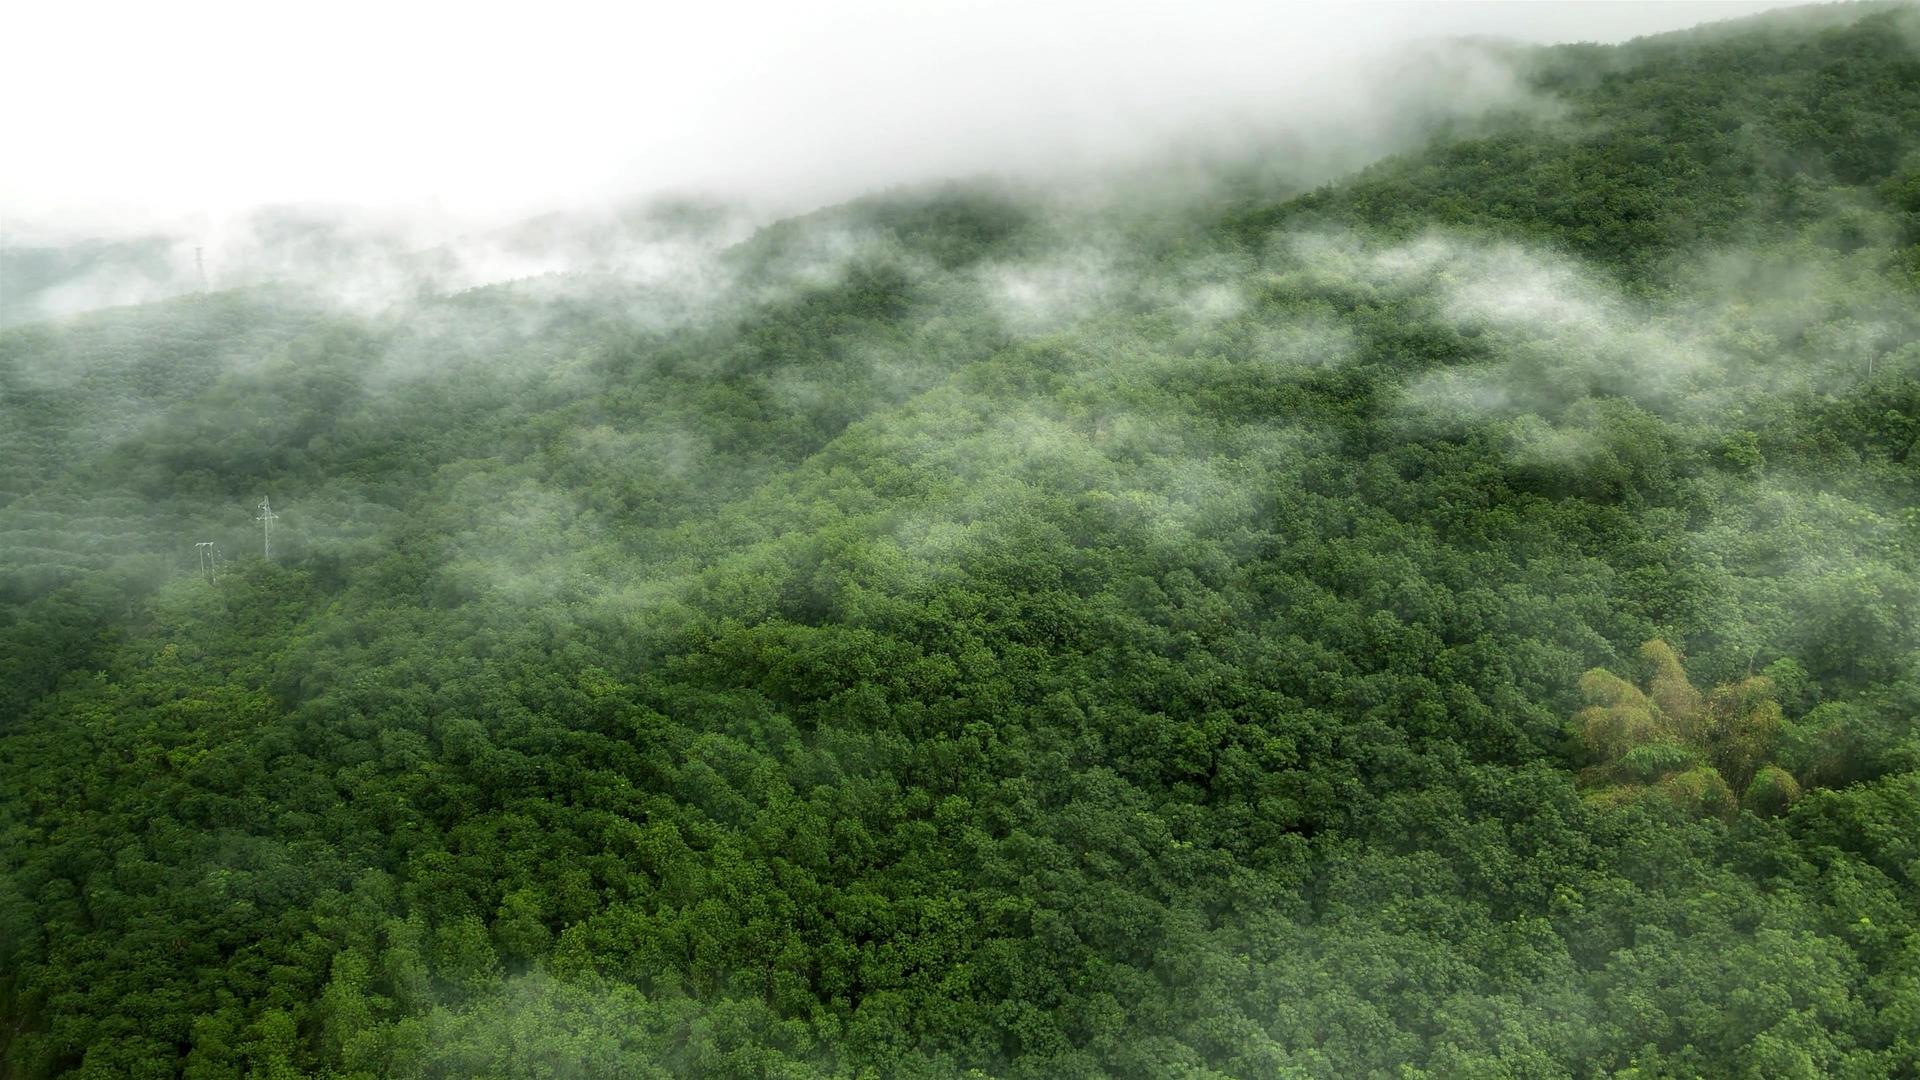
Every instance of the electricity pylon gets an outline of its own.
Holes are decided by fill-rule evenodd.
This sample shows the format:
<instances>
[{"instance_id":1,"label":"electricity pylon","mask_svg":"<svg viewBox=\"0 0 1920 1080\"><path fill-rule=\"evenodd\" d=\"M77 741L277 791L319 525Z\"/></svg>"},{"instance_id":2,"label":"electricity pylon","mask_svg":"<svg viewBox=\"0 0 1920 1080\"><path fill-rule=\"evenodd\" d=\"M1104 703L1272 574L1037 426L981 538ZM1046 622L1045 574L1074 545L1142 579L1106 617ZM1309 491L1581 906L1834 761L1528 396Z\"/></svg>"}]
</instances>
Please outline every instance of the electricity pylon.
<instances>
[{"instance_id":1,"label":"electricity pylon","mask_svg":"<svg viewBox=\"0 0 1920 1080\"><path fill-rule=\"evenodd\" d=\"M264 497L259 507L261 513L255 518L263 524L263 535L264 555L267 560L271 561L271 530L273 521L279 516L271 510L270 503L270 497Z\"/></svg>"}]
</instances>

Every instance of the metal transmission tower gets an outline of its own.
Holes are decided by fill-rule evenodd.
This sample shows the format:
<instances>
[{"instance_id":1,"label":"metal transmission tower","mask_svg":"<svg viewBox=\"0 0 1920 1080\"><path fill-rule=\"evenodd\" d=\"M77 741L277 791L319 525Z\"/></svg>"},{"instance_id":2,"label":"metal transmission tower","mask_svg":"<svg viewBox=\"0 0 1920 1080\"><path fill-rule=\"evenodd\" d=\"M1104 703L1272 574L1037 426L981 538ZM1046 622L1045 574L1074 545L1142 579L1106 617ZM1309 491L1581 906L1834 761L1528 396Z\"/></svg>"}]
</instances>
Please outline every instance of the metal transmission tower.
<instances>
[{"instance_id":1,"label":"metal transmission tower","mask_svg":"<svg viewBox=\"0 0 1920 1080\"><path fill-rule=\"evenodd\" d=\"M198 286L198 291L204 293L207 289L207 281L201 247L195 246L195 257Z\"/></svg>"},{"instance_id":2,"label":"metal transmission tower","mask_svg":"<svg viewBox=\"0 0 1920 1080\"><path fill-rule=\"evenodd\" d=\"M264 557L271 561L271 530L273 522L279 515L273 512L270 506L270 497L264 497L259 507L261 513L255 518L263 524Z\"/></svg>"},{"instance_id":3,"label":"metal transmission tower","mask_svg":"<svg viewBox=\"0 0 1920 1080\"><path fill-rule=\"evenodd\" d=\"M217 550L213 542L199 542L195 545L198 550L200 561L200 569L206 576L209 584L214 584L217 580Z\"/></svg>"}]
</instances>

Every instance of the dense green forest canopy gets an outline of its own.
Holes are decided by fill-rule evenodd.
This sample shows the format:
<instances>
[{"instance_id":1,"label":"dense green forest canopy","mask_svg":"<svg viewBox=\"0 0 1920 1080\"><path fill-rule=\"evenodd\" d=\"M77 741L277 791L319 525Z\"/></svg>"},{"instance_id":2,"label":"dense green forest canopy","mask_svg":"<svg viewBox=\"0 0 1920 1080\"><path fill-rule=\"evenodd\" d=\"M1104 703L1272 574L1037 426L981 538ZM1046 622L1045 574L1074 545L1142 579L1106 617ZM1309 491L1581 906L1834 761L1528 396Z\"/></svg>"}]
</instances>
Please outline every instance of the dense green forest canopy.
<instances>
[{"instance_id":1,"label":"dense green forest canopy","mask_svg":"<svg viewBox=\"0 0 1920 1080\"><path fill-rule=\"evenodd\" d=\"M1631 43L1512 52L1538 105L1439 128L1420 147L1304 193L1236 181L1085 201L987 182L887 193L780 223L662 283L565 274L356 310L290 287L205 293L0 331L0 1076L165 1077L1701 1077L1920 1076L1920 293L1920 14L1865 4L1798 11ZM280 515L268 561L254 509L266 495Z\"/></svg>"}]
</instances>

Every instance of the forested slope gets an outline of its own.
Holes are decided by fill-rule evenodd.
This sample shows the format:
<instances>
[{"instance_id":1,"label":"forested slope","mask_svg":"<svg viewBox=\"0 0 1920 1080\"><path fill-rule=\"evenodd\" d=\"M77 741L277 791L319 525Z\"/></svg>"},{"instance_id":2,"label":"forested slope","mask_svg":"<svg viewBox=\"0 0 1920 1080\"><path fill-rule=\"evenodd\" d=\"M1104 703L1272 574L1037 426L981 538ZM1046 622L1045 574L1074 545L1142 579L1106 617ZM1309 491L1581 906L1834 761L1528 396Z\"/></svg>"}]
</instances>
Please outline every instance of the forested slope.
<instances>
[{"instance_id":1,"label":"forested slope","mask_svg":"<svg viewBox=\"0 0 1920 1080\"><path fill-rule=\"evenodd\" d=\"M216 293L0 331L0 1076L54 1076L1853 1076L1920 1075L1920 518L1914 513L1920 410L1920 24L1912 8L1839 7L1629 43L1517 54L1546 108L1458 131L1307 194L1197 188L1185 203L1063 200L1006 184L889 193L775 225L667 286L555 276L357 313L283 289ZM273 561L261 558L254 506L267 494L280 514ZM198 541L228 554L214 580L194 571Z\"/></svg>"}]
</instances>

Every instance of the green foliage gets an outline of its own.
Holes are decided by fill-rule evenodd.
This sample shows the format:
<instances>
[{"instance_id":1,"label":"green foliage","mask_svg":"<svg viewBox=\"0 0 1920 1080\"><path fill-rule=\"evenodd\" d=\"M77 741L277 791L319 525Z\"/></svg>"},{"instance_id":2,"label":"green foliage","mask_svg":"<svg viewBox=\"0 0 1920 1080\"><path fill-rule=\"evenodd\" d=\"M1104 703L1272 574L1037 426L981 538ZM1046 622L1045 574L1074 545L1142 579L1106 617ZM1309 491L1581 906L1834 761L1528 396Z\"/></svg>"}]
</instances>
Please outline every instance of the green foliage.
<instances>
[{"instance_id":1,"label":"green foliage","mask_svg":"<svg viewBox=\"0 0 1920 1080\"><path fill-rule=\"evenodd\" d=\"M1759 770L1746 788L1741 800L1743 806L1757 814L1772 815L1783 812L1802 795L1800 786L1791 773L1776 765L1767 765Z\"/></svg>"},{"instance_id":2,"label":"green foliage","mask_svg":"<svg viewBox=\"0 0 1920 1080\"><path fill-rule=\"evenodd\" d=\"M682 306L589 278L502 285L359 316L266 290L204 296L0 331L0 1075L209 1077L1911 1076L1920 1071L1920 638L1913 449L1920 438L1920 304L1914 303L1912 157L1920 148L1910 11L1861 6L1600 48L1518 53L1555 117L1494 119L1296 199L1208 189L1171 214L1164 195L1090 208L978 185L889 194L772 226L720 259L720 283ZM267 493L282 516L273 563L259 558L252 506ZM217 582L196 572L198 540L228 552Z\"/></svg>"},{"instance_id":3,"label":"green foliage","mask_svg":"<svg viewBox=\"0 0 1920 1080\"><path fill-rule=\"evenodd\" d=\"M1776 756L1796 764L1807 782L1839 780L1842 774L1831 740L1809 732L1808 725L1786 725L1771 677L1752 675L1703 695L1690 682L1678 653L1667 642L1653 638L1638 651L1648 673L1646 691L1605 669L1591 669L1580 678L1579 690L1589 704L1572 718L1573 735L1589 766L1584 773L1595 806L1619 806L1635 802L1649 787L1666 795L1674 805L1696 813L1730 814L1737 808L1733 792L1745 792L1738 803L1763 814L1777 814L1800 796L1801 786L1792 773L1773 763ZM1799 684L1805 681L1805 669L1784 657L1768 668ZM1808 716L1816 730L1827 726Z\"/></svg>"},{"instance_id":4,"label":"green foliage","mask_svg":"<svg viewBox=\"0 0 1920 1080\"><path fill-rule=\"evenodd\" d=\"M1617 768L1621 774L1643 784L1652 783L1669 774L1687 770L1701 764L1698 752L1676 741L1659 741L1635 746L1620 757Z\"/></svg>"},{"instance_id":5,"label":"green foliage","mask_svg":"<svg viewBox=\"0 0 1920 1080\"><path fill-rule=\"evenodd\" d=\"M1683 811L1696 816L1726 816L1739 806L1732 789L1720 771L1710 766L1703 765L1662 778L1655 786L1655 790Z\"/></svg>"}]
</instances>

